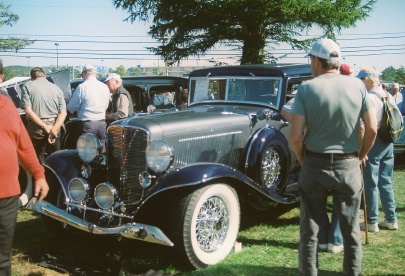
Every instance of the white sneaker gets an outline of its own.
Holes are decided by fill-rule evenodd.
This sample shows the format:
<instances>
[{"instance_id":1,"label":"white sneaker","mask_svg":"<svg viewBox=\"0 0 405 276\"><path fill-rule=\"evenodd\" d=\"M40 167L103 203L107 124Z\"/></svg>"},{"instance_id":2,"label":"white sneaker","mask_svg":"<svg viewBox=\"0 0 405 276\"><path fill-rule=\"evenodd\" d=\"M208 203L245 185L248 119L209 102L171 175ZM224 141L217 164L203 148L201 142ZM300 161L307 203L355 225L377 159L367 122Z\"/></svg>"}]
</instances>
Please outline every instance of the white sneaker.
<instances>
[{"instance_id":1,"label":"white sneaker","mask_svg":"<svg viewBox=\"0 0 405 276\"><path fill-rule=\"evenodd\" d=\"M385 220L381 222L380 221L379 226L382 228L386 228L390 230L398 230L399 226L398 228L398 223L397 221L392 223L391 223L386 220Z\"/></svg>"},{"instance_id":2,"label":"white sneaker","mask_svg":"<svg viewBox=\"0 0 405 276\"><path fill-rule=\"evenodd\" d=\"M328 244L318 244L318 247L319 251L327 251L328 247Z\"/></svg>"},{"instance_id":3,"label":"white sneaker","mask_svg":"<svg viewBox=\"0 0 405 276\"><path fill-rule=\"evenodd\" d=\"M374 223L372 224L368 224L368 232L375 232L375 233L379 232L379 230L378 223ZM365 224L366 223L362 222L360 224L360 230L365 231Z\"/></svg>"},{"instance_id":4,"label":"white sneaker","mask_svg":"<svg viewBox=\"0 0 405 276\"><path fill-rule=\"evenodd\" d=\"M344 249L344 248L343 244L339 245L335 245L331 243L329 243L328 246L328 252L337 253L339 253L343 251Z\"/></svg>"}]
</instances>

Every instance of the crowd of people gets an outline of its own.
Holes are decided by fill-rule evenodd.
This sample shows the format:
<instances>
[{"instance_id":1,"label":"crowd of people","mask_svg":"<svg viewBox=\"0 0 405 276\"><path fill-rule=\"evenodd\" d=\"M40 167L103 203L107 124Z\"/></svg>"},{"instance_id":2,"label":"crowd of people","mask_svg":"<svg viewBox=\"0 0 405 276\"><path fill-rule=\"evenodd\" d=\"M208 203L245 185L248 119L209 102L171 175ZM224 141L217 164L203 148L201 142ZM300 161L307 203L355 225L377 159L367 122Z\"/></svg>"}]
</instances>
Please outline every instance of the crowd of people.
<instances>
[{"instance_id":1,"label":"crowd of people","mask_svg":"<svg viewBox=\"0 0 405 276\"><path fill-rule=\"evenodd\" d=\"M390 85L389 92L385 90L377 72L371 68L364 68L355 76L352 68L347 64L340 64L341 52L339 47L332 39L321 39L314 43L309 54L313 79L303 82L297 89L295 97L283 106L282 116L292 124L290 137L292 149L301 167L298 184L301 197L300 214L299 275L318 275L318 251L327 251L335 253L343 252L343 271L345 275L360 275L363 255L361 243L361 229L377 233L380 229L399 230L392 179L394 164L393 144L383 142L377 135L382 116L382 102L377 95L388 98L405 115L404 98L397 83ZM0 275L11 275L11 250L17 213L19 161L34 177L34 194L40 200L46 197L49 188L44 175L44 169L40 164L44 162L45 152L52 153L60 148L60 131L68 112L76 112L79 125L77 136L90 132L100 139L105 151L106 126L113 121L131 116L134 112L131 96L123 86L121 76L115 73L108 75L104 82L98 81L96 67L87 64L82 71L83 82L75 90L70 100L66 103L61 90L46 79L46 74L42 68L36 67L31 70L31 81L22 86L21 106L25 111L29 123L24 126L11 100L0 92L0 115L3 121L0 125L1 151L8 162L0 168ZM368 226L359 221L359 217L363 188L365 195ZM328 194L332 195L332 212L330 221L327 209ZM384 216L384 221L379 220L378 197L380 198ZM186 106L187 91L184 91L182 106ZM0 62L0 82L3 68Z\"/></svg>"},{"instance_id":2,"label":"crowd of people","mask_svg":"<svg viewBox=\"0 0 405 276\"><path fill-rule=\"evenodd\" d=\"M60 149L60 132L67 115L67 111L77 112L77 117L80 122L78 133L92 133L104 142L106 135L106 121L110 122L130 116L133 112L131 98L128 92L123 88L121 77L116 74L110 74L103 83L96 79L96 68L91 65L86 65L83 70L82 75L84 82L78 86L67 104L60 88L46 79L46 73L42 68L36 67L30 71L31 80L22 85L21 100L21 107L25 112L27 120L27 126L24 125L14 104L9 97L7 91L0 90L0 116L2 120L0 127L0 136L2 140L0 147L4 161L0 167L0 275L12 275L11 268L12 245L17 218L18 202L20 193L19 174L19 163L34 177L34 195L40 201L45 198L49 190L48 182L46 182L43 164L47 155ZM3 77L3 66L0 60L0 83Z\"/></svg>"}]
</instances>

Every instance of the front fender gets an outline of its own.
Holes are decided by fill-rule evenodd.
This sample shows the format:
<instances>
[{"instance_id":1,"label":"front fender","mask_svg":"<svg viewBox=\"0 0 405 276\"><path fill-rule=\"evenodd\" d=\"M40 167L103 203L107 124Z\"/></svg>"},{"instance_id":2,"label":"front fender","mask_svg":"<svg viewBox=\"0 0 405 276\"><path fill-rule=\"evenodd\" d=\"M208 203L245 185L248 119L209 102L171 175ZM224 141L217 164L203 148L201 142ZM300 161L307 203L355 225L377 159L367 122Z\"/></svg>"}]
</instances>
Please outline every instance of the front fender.
<instances>
[{"instance_id":1,"label":"front fender","mask_svg":"<svg viewBox=\"0 0 405 276\"><path fill-rule=\"evenodd\" d=\"M61 186L66 190L68 184L71 179L77 177L81 177L81 166L83 163L80 159L78 155L77 150L63 150L55 152L46 158L44 166L53 172L53 173L57 178Z\"/></svg>"},{"instance_id":2,"label":"front fender","mask_svg":"<svg viewBox=\"0 0 405 276\"><path fill-rule=\"evenodd\" d=\"M169 190L202 185L206 183L211 183L218 179L225 179L230 180L232 187L233 185L238 192L243 191L244 194L251 193L257 193L278 203L287 203L288 199L282 197L276 194L269 194L260 189L260 185L255 182L250 178L240 171L226 165L215 163L200 163L183 167L175 170L167 174L156 183L150 192L150 196L144 201L146 202L157 195Z\"/></svg>"}]
</instances>

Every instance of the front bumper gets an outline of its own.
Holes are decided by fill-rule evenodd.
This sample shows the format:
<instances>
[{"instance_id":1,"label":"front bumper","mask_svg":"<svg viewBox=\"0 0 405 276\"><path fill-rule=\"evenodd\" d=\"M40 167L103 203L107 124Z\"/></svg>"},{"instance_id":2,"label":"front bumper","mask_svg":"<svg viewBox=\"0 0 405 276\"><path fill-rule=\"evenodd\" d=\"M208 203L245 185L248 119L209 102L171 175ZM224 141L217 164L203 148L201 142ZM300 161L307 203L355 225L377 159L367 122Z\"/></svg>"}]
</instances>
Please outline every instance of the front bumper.
<instances>
[{"instance_id":1,"label":"front bumper","mask_svg":"<svg viewBox=\"0 0 405 276\"><path fill-rule=\"evenodd\" d=\"M109 235L118 235L127 238L145 241L168 246L172 246L174 245L168 237L158 228L154 226L138 223L129 223L116 227L102 227L86 221L75 216L45 201L39 201L34 197L29 202L26 207L28 209L49 217L78 229L92 234Z\"/></svg>"}]
</instances>

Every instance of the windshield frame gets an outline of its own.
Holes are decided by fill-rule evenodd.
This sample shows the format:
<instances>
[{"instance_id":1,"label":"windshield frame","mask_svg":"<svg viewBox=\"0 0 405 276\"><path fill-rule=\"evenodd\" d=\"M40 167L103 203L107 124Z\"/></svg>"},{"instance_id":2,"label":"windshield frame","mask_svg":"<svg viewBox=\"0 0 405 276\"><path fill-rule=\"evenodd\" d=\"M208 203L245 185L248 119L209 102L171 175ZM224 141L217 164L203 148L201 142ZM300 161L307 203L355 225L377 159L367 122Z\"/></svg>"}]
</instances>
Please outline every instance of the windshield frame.
<instances>
[{"instance_id":1,"label":"windshield frame","mask_svg":"<svg viewBox=\"0 0 405 276\"><path fill-rule=\"evenodd\" d=\"M282 94L282 77L272 76L251 76L219 76L217 77L194 77L190 78L190 86L188 102L189 106L202 103L206 104L221 103L235 103L263 105L277 109L280 105Z\"/></svg>"}]
</instances>

